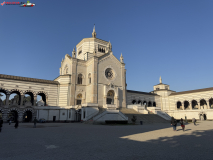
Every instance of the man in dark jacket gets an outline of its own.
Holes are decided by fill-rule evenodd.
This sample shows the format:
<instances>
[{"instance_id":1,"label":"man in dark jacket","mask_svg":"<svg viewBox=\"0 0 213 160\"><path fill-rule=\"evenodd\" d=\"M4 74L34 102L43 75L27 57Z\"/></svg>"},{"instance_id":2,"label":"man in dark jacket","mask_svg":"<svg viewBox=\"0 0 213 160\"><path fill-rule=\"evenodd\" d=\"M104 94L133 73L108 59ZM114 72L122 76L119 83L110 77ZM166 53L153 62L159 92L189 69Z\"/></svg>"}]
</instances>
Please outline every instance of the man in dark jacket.
<instances>
[{"instance_id":1,"label":"man in dark jacket","mask_svg":"<svg viewBox=\"0 0 213 160\"><path fill-rule=\"evenodd\" d=\"M192 121L196 127L196 119L194 118L193 117Z\"/></svg>"},{"instance_id":2,"label":"man in dark jacket","mask_svg":"<svg viewBox=\"0 0 213 160\"><path fill-rule=\"evenodd\" d=\"M175 117L171 117L171 125L173 126L173 130L176 131L176 127L177 123L176 119L173 118Z\"/></svg>"},{"instance_id":3,"label":"man in dark jacket","mask_svg":"<svg viewBox=\"0 0 213 160\"><path fill-rule=\"evenodd\" d=\"M36 128L36 126L37 120L35 116L34 121L34 128Z\"/></svg>"},{"instance_id":4,"label":"man in dark jacket","mask_svg":"<svg viewBox=\"0 0 213 160\"><path fill-rule=\"evenodd\" d=\"M0 132L1 132L3 124L3 121L1 117L0 118Z\"/></svg>"}]
</instances>

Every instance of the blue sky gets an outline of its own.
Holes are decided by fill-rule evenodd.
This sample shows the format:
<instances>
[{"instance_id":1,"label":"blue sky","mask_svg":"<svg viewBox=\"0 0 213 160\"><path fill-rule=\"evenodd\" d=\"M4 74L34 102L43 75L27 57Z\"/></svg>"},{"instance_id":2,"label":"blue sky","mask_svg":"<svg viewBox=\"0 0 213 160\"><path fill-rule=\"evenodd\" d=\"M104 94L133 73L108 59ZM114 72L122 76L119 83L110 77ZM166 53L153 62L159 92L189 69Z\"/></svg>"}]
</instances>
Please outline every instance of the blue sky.
<instances>
[{"instance_id":1,"label":"blue sky","mask_svg":"<svg viewBox=\"0 0 213 160\"><path fill-rule=\"evenodd\" d=\"M181 91L213 87L213 74L211 73L213 54L213 23L212 19L213 15L213 0L207 0L130 0L78 0L74 1L68 0L59 1L54 0L48 1L34 0L35 7L24 8L14 5L8 5L0 6L0 51L1 61L0 74L4 74L27 77L52 80L59 76L59 69L62 57L67 53L71 55L73 48L80 40L91 36L94 22L96 26L97 38L111 42L114 55L119 58L122 51L127 71L127 89L149 92L153 90L153 85L159 84L159 77L162 76L163 83L170 84L170 90Z\"/></svg>"}]
</instances>

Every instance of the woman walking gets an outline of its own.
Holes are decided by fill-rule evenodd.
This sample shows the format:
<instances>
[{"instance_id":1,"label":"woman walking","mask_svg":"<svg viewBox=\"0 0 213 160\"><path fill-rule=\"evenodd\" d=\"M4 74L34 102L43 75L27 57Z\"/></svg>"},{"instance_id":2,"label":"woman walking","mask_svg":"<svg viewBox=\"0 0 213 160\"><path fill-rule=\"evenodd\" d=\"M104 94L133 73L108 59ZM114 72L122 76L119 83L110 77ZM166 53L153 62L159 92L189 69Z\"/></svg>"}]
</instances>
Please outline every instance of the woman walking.
<instances>
[{"instance_id":1,"label":"woman walking","mask_svg":"<svg viewBox=\"0 0 213 160\"><path fill-rule=\"evenodd\" d=\"M19 124L18 120L16 120L15 124L14 128L15 127L16 130L18 128L18 124Z\"/></svg>"},{"instance_id":2,"label":"woman walking","mask_svg":"<svg viewBox=\"0 0 213 160\"><path fill-rule=\"evenodd\" d=\"M181 117L180 123L183 131L185 131L185 127L183 119Z\"/></svg>"},{"instance_id":3,"label":"woman walking","mask_svg":"<svg viewBox=\"0 0 213 160\"><path fill-rule=\"evenodd\" d=\"M173 116L171 119L171 124L173 127L173 131L176 131L177 122L176 119L175 120Z\"/></svg>"}]
</instances>

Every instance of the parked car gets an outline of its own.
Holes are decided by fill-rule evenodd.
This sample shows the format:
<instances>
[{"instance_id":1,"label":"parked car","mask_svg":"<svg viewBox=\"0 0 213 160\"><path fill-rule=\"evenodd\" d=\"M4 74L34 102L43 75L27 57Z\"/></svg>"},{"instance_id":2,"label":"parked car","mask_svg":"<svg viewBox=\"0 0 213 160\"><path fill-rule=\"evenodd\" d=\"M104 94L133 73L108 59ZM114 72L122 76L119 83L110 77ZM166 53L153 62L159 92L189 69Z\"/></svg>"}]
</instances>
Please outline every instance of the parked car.
<instances>
[{"instance_id":1,"label":"parked car","mask_svg":"<svg viewBox=\"0 0 213 160\"><path fill-rule=\"evenodd\" d=\"M41 118L40 120L39 118L39 123L45 123L47 121L43 118Z\"/></svg>"}]
</instances>

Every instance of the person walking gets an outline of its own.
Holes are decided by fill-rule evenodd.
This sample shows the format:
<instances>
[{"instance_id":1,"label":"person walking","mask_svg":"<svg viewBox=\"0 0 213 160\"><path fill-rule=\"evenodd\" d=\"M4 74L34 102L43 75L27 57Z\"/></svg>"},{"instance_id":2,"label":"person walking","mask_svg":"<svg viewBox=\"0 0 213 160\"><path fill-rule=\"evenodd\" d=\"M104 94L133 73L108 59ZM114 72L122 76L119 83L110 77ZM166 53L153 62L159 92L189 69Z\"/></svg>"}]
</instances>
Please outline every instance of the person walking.
<instances>
[{"instance_id":1,"label":"person walking","mask_svg":"<svg viewBox=\"0 0 213 160\"><path fill-rule=\"evenodd\" d=\"M196 127L196 119L194 118L193 117L192 121Z\"/></svg>"},{"instance_id":2,"label":"person walking","mask_svg":"<svg viewBox=\"0 0 213 160\"><path fill-rule=\"evenodd\" d=\"M185 131L185 127L183 119L181 117L180 123L183 131Z\"/></svg>"},{"instance_id":3,"label":"person walking","mask_svg":"<svg viewBox=\"0 0 213 160\"><path fill-rule=\"evenodd\" d=\"M16 120L15 124L14 128L15 126L15 129L17 129L19 124L18 120Z\"/></svg>"},{"instance_id":4,"label":"person walking","mask_svg":"<svg viewBox=\"0 0 213 160\"><path fill-rule=\"evenodd\" d=\"M3 121L1 117L0 118L0 132L1 132L3 124Z\"/></svg>"},{"instance_id":5,"label":"person walking","mask_svg":"<svg viewBox=\"0 0 213 160\"><path fill-rule=\"evenodd\" d=\"M173 127L173 131L176 131L177 122L176 119L175 120L173 116L171 119L171 124Z\"/></svg>"},{"instance_id":6,"label":"person walking","mask_svg":"<svg viewBox=\"0 0 213 160\"><path fill-rule=\"evenodd\" d=\"M36 126L37 120L35 116L34 121L34 128L36 128Z\"/></svg>"},{"instance_id":7,"label":"person walking","mask_svg":"<svg viewBox=\"0 0 213 160\"><path fill-rule=\"evenodd\" d=\"M11 123L11 117L9 120L9 126Z\"/></svg>"}]
</instances>

